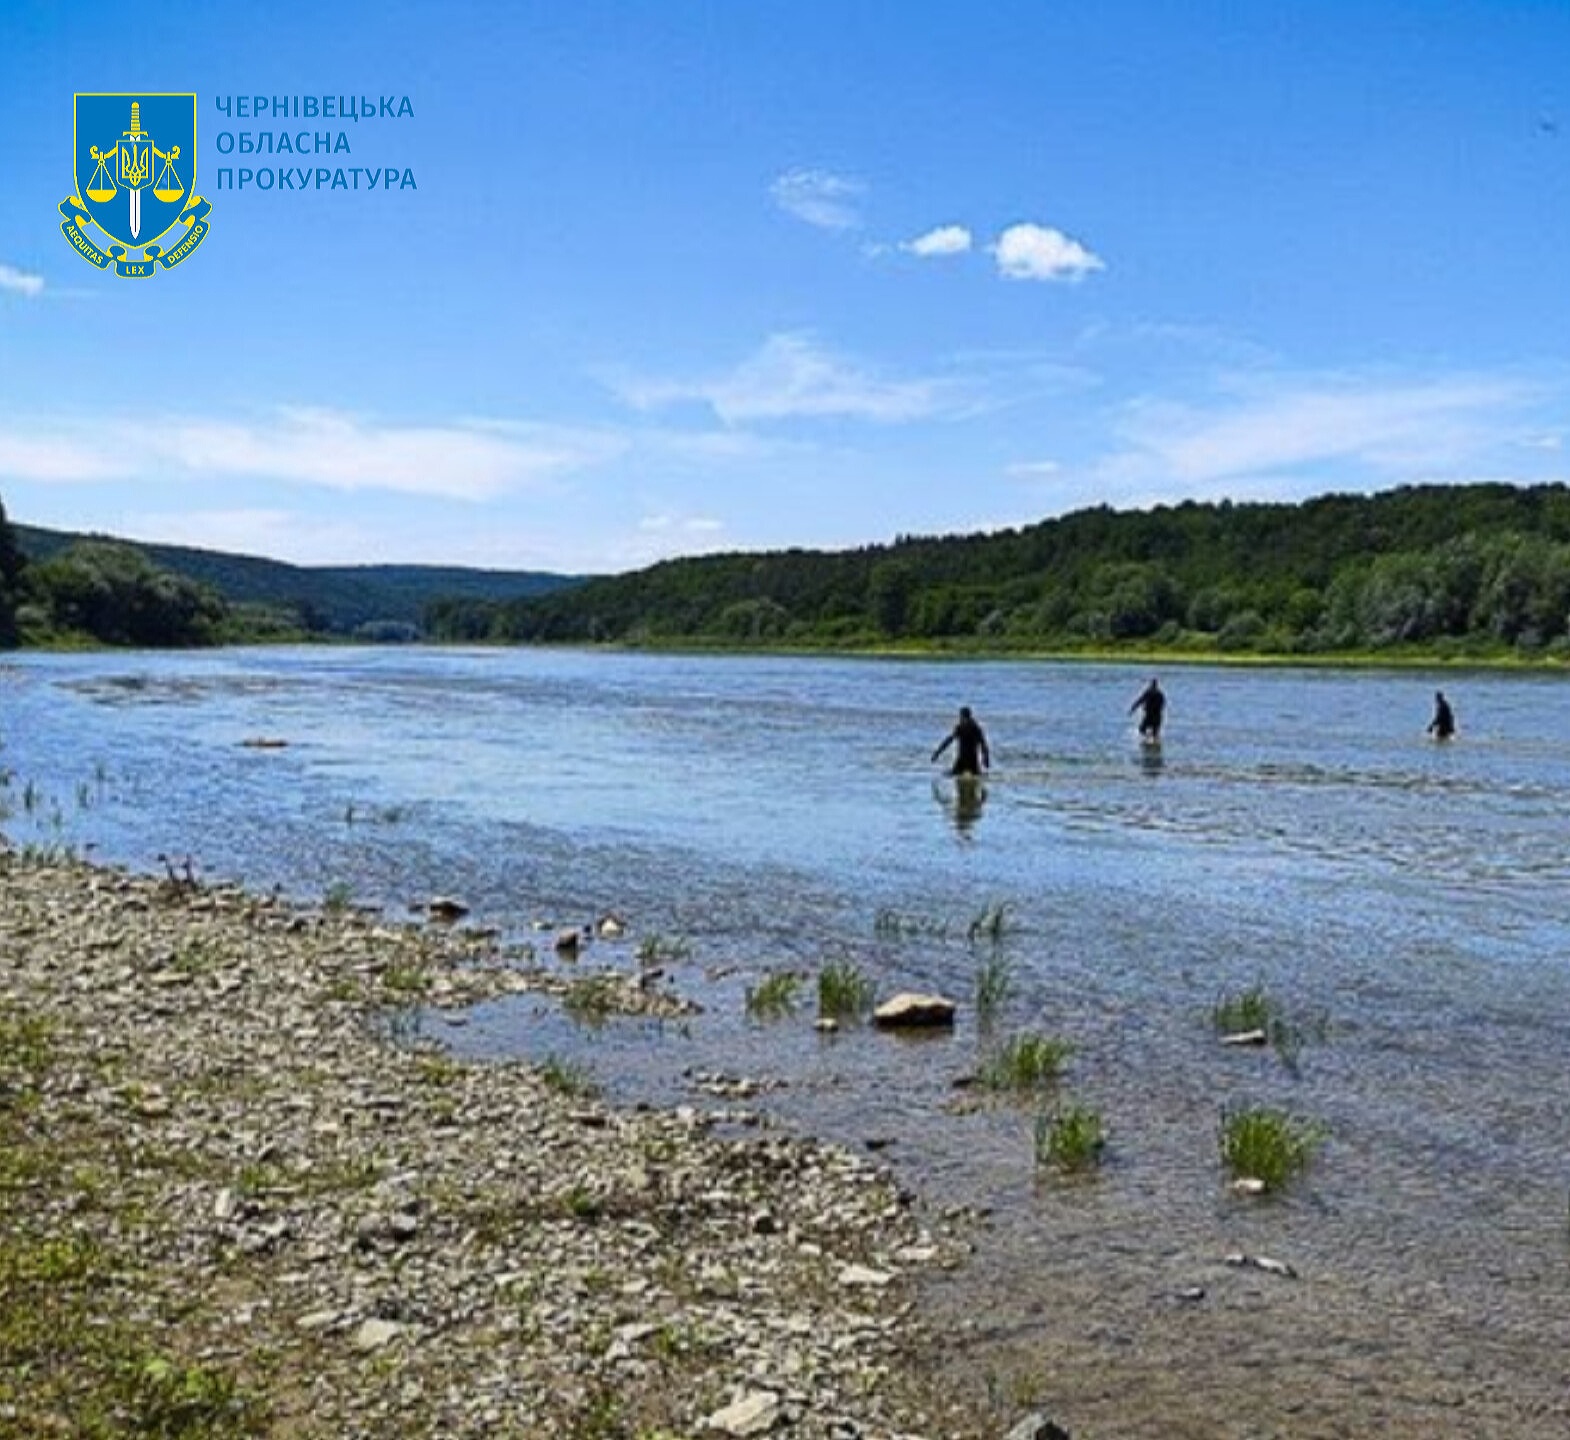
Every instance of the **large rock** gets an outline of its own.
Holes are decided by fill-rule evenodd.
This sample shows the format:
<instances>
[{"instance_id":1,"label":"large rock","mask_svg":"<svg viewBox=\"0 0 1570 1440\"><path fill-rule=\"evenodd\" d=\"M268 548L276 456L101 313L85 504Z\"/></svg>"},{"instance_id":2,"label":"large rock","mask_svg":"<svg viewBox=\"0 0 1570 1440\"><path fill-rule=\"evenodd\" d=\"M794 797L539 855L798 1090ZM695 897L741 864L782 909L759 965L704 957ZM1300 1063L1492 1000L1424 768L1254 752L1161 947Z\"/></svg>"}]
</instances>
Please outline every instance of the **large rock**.
<instances>
[{"instance_id":1,"label":"large rock","mask_svg":"<svg viewBox=\"0 0 1570 1440\"><path fill-rule=\"evenodd\" d=\"M1008 1433L1004 1440L1071 1440L1070 1432L1040 1413L1033 1413L1022 1420Z\"/></svg>"},{"instance_id":2,"label":"large rock","mask_svg":"<svg viewBox=\"0 0 1570 1440\"><path fill-rule=\"evenodd\" d=\"M945 1027L954 1025L956 1008L955 1002L937 995L903 991L879 1005L874 1012L874 1023L880 1027L893 1028L916 1027Z\"/></svg>"}]
</instances>

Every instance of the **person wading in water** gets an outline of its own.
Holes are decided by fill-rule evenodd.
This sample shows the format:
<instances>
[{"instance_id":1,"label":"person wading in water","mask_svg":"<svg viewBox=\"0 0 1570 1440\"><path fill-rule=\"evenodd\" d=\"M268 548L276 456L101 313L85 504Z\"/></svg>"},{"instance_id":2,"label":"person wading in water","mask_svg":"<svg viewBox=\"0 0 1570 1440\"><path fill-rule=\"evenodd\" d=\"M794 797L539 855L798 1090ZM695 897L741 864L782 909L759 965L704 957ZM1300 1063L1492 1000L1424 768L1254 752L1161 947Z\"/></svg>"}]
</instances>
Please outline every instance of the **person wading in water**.
<instances>
[{"instance_id":1,"label":"person wading in water","mask_svg":"<svg viewBox=\"0 0 1570 1440\"><path fill-rule=\"evenodd\" d=\"M1451 739L1456 734L1456 723L1453 710L1442 691L1436 691L1434 715L1426 730L1437 740L1443 741Z\"/></svg>"},{"instance_id":2,"label":"person wading in water","mask_svg":"<svg viewBox=\"0 0 1570 1440\"><path fill-rule=\"evenodd\" d=\"M1152 742L1159 742L1166 704L1166 698L1157 680L1153 678L1143 692L1135 700L1128 711L1142 710L1139 726L1139 733L1142 739Z\"/></svg>"},{"instance_id":3,"label":"person wading in water","mask_svg":"<svg viewBox=\"0 0 1570 1440\"><path fill-rule=\"evenodd\" d=\"M934 751L931 758L934 762L952 745L956 746L956 755L951 773L956 776L977 776L984 770L990 768L990 752L983 729L973 716L969 707L961 707L958 722L950 733Z\"/></svg>"}]
</instances>

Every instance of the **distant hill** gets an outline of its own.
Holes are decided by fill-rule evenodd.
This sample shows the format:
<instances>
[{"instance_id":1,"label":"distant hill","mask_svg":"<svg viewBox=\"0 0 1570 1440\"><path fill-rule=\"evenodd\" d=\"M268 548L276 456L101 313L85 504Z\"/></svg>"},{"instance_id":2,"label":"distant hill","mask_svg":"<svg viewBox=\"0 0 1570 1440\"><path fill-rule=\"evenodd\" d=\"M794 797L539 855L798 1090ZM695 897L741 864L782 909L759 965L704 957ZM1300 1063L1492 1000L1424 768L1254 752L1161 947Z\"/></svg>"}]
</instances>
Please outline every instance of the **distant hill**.
<instances>
[{"instance_id":1,"label":"distant hill","mask_svg":"<svg viewBox=\"0 0 1570 1440\"><path fill-rule=\"evenodd\" d=\"M489 570L463 567L384 564L349 566L304 567L264 558L187 547L130 541L158 566L211 586L232 604L254 604L296 611L308 629L346 634L368 625L422 626L427 605L439 599L501 603L540 596L581 582L577 577L542 572ZM115 538L13 524L18 549L30 560L43 561L81 540Z\"/></svg>"},{"instance_id":2,"label":"distant hill","mask_svg":"<svg viewBox=\"0 0 1570 1440\"><path fill-rule=\"evenodd\" d=\"M1329 655L1402 650L1439 657L1506 654L1570 658L1570 487L1477 484L1401 488L1372 495L1326 495L1299 503L1185 503L1139 511L1083 510L1026 527L983 534L912 538L851 550L721 554L667 561L637 572L593 578L568 590L501 603L438 604L427 617L435 637L533 642L771 646L897 646L997 650L1155 650Z\"/></svg>"}]
</instances>

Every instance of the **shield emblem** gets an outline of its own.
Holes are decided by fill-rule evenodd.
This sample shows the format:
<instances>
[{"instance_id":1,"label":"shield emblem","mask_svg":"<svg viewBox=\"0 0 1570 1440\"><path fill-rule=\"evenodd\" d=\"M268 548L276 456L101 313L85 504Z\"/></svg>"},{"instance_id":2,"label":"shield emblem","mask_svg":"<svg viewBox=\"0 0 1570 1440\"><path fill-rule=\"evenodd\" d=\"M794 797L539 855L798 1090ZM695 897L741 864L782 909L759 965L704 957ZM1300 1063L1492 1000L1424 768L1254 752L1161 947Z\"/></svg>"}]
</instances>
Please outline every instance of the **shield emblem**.
<instances>
[{"instance_id":1,"label":"shield emblem","mask_svg":"<svg viewBox=\"0 0 1570 1440\"><path fill-rule=\"evenodd\" d=\"M149 245L174 224L195 184L196 150L196 94L142 94L76 94L74 122L74 171L78 197L94 223L113 239L128 247Z\"/></svg>"}]
</instances>

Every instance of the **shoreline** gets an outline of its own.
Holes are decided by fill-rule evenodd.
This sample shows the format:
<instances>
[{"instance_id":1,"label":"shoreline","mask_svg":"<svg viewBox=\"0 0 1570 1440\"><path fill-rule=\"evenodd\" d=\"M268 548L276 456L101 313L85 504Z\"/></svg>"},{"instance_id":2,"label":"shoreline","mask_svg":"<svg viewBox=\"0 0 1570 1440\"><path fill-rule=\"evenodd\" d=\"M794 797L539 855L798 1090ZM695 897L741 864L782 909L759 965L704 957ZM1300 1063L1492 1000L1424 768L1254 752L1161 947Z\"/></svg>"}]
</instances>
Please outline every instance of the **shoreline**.
<instances>
[{"instance_id":1,"label":"shoreline","mask_svg":"<svg viewBox=\"0 0 1570 1440\"><path fill-rule=\"evenodd\" d=\"M646 643L586 643L459 641L424 638L405 643L375 643L344 637L244 641L201 647L161 648L125 647L96 644L27 645L0 652L0 665L6 655L183 655L285 649L329 652L346 649L383 651L436 650L489 653L528 652L769 659L767 658L972 663L1212 667L1221 669L1374 672L1472 672L1482 674L1548 676L1570 673L1570 656L1502 654L1492 655L1365 651L1305 653L1143 648L997 648L885 642L861 646L809 645L754 646L674 640Z\"/></svg>"},{"instance_id":2,"label":"shoreline","mask_svg":"<svg viewBox=\"0 0 1570 1440\"><path fill-rule=\"evenodd\" d=\"M310 910L227 886L203 886L0 852L0 1297L0 1438L65 1433L85 1416L190 1413L209 1435L384 1436L537 1436L669 1437L767 1433L877 1440L981 1434L929 1393L923 1357L934 1350L912 1299L920 1277L959 1262L966 1248L949 1217L928 1216L879 1164L806 1138L724 1138L702 1111L619 1110L600 1103L566 1067L458 1062L436 1047L398 1044L377 1017L413 1002L454 1007L534 985L484 934Z\"/></svg>"}]
</instances>

